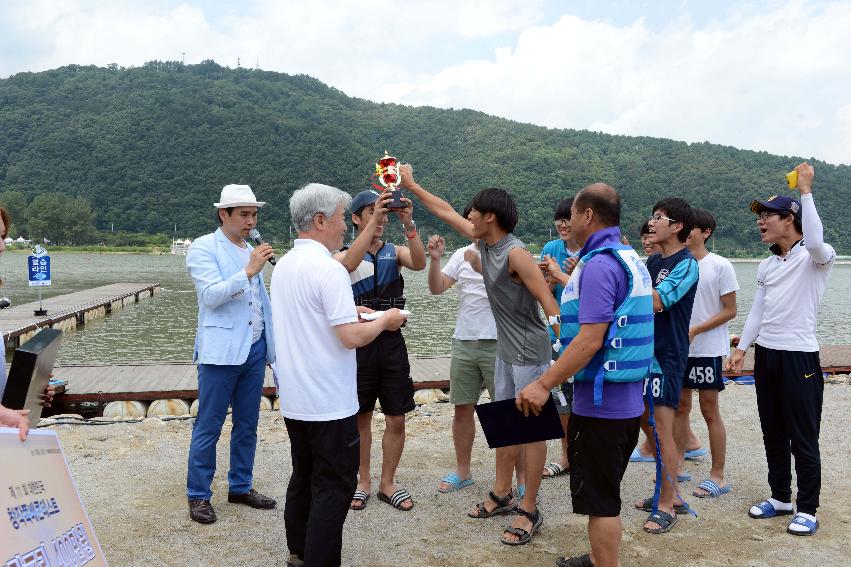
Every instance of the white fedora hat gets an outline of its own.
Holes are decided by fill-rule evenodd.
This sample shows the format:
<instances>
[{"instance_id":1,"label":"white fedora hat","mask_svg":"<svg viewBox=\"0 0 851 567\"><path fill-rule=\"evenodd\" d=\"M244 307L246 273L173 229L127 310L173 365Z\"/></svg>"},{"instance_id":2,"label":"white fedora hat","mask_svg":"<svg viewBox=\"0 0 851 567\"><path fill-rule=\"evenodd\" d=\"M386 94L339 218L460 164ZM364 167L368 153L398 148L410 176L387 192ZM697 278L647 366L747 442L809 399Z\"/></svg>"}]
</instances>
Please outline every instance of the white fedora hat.
<instances>
[{"instance_id":1,"label":"white fedora hat","mask_svg":"<svg viewBox=\"0 0 851 567\"><path fill-rule=\"evenodd\" d=\"M250 186L246 185L228 184L222 190L219 203L214 203L215 208L224 208L246 206L253 206L260 207L264 206L267 202L258 202Z\"/></svg>"}]
</instances>

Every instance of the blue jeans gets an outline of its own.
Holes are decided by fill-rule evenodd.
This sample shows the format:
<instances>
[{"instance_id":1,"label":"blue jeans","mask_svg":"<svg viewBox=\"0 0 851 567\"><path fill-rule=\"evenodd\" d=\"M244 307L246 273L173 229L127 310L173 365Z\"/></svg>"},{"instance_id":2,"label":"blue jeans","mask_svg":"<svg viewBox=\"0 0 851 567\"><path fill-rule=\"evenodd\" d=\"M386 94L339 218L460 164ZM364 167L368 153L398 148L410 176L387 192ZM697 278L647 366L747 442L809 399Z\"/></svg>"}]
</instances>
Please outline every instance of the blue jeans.
<instances>
[{"instance_id":1,"label":"blue jeans","mask_svg":"<svg viewBox=\"0 0 851 567\"><path fill-rule=\"evenodd\" d=\"M216 448L227 413L228 406L232 406L232 419L233 425L231 435L230 468L228 476L229 492L233 494L244 494L252 488L260 400L265 373L266 355L266 339L262 337L251 346L247 361L240 365L198 365L198 414L194 424L188 457L187 494L189 499L211 500L212 493L210 489L216 468Z\"/></svg>"}]
</instances>

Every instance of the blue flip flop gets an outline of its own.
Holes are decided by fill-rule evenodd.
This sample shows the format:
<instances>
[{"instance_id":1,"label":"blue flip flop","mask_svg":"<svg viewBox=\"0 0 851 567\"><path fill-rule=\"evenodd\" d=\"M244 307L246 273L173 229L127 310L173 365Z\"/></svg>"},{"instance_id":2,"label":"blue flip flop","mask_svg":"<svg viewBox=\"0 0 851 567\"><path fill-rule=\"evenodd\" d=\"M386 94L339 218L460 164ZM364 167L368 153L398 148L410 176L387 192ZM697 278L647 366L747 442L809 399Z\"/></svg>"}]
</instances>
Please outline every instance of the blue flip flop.
<instances>
[{"instance_id":1,"label":"blue flip flop","mask_svg":"<svg viewBox=\"0 0 851 567\"><path fill-rule=\"evenodd\" d=\"M691 481L693 477L691 473L685 472L687 473L679 474L677 476L677 481L678 483L682 483Z\"/></svg>"},{"instance_id":2,"label":"blue flip flop","mask_svg":"<svg viewBox=\"0 0 851 567\"><path fill-rule=\"evenodd\" d=\"M442 478L441 481L451 485L451 487L447 489L438 489L439 492L443 493L447 493L459 490L470 485L474 484L474 480L470 478L462 481L456 472L451 472Z\"/></svg>"},{"instance_id":3,"label":"blue flip flop","mask_svg":"<svg viewBox=\"0 0 851 567\"><path fill-rule=\"evenodd\" d=\"M641 453L637 446L633 451L629 459L629 462L655 462L655 457L648 457L641 454Z\"/></svg>"},{"instance_id":4,"label":"blue flip flop","mask_svg":"<svg viewBox=\"0 0 851 567\"><path fill-rule=\"evenodd\" d=\"M793 515L793 510L778 510L767 500L754 504L748 514L751 518L760 519L766 519L778 516L789 515ZM758 513L754 513L753 508L758 509Z\"/></svg>"},{"instance_id":5,"label":"blue flip flop","mask_svg":"<svg viewBox=\"0 0 851 567\"><path fill-rule=\"evenodd\" d=\"M700 448L693 450L685 452L685 459L692 460L696 460L697 458L705 456L708 452L708 449L705 447L700 447Z\"/></svg>"},{"instance_id":6,"label":"blue flip flop","mask_svg":"<svg viewBox=\"0 0 851 567\"><path fill-rule=\"evenodd\" d=\"M728 484L722 487L710 479L706 479L699 484L698 488L703 490L708 494L700 494L696 492L692 492L694 496L700 498L716 498L731 491L732 487Z\"/></svg>"},{"instance_id":7,"label":"blue flip flop","mask_svg":"<svg viewBox=\"0 0 851 567\"><path fill-rule=\"evenodd\" d=\"M815 534L819 526L819 522L810 520L810 519L803 516L800 513L795 515L787 528L787 533L800 536L810 536ZM803 529L793 529L793 527L794 527Z\"/></svg>"},{"instance_id":8,"label":"blue flip flop","mask_svg":"<svg viewBox=\"0 0 851 567\"><path fill-rule=\"evenodd\" d=\"M732 380L738 385L755 385L755 378L751 374L746 376L741 376Z\"/></svg>"}]
</instances>

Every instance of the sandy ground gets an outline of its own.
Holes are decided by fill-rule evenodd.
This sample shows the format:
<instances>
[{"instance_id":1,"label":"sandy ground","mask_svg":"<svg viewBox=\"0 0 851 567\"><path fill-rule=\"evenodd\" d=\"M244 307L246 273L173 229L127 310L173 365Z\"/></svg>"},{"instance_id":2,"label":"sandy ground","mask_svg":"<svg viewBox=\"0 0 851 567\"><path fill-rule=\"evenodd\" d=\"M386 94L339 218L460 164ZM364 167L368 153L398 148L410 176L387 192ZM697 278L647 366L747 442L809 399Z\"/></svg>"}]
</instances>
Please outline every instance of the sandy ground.
<instances>
[{"instance_id":1,"label":"sandy ground","mask_svg":"<svg viewBox=\"0 0 851 567\"><path fill-rule=\"evenodd\" d=\"M219 470L213 486L218 522L206 527L189 521L185 495L186 458L192 421L98 426L55 425L83 499L111 566L174 565L235 566L283 565L287 553L282 506L291 467L287 435L279 414L262 412L255 472L255 488L279 500L278 510L260 511L226 503L229 423L219 444ZM624 533L622 564L639 566L674 565L851 565L851 482L848 471L851 442L848 432L851 385L826 385L821 441L823 477L819 533L810 539L785 534L788 517L761 521L747 518L749 505L767 496L766 468L752 386L730 385L721 397L728 431L728 477L734 492L712 501L688 498L700 517L682 517L671 533L659 536L640 531L645 514L631 508L634 500L651 494L652 464L630 464L622 486ZM437 482L455 463L450 430L452 407L448 404L429 404L411 413L408 422L408 442L396 479L413 493L417 503L412 513L401 513L372 497L365 512L350 512L345 527L343 565L371 566L398 565L553 565L556 556L587 552L586 518L571 513L568 476L543 481L541 509L545 518L543 528L529 545L512 549L497 542L510 517L478 520L466 518L465 510L484 495L493 479L493 456L479 431L472 461L477 484L450 495L436 492ZM709 472L709 461L688 463L695 481L681 485L688 495ZM376 484L378 436L376 434L373 457L373 488ZM705 439L705 425L693 414L694 429ZM379 416L374 423L378 433L384 426ZM558 452L555 442L550 447L551 456Z\"/></svg>"}]
</instances>

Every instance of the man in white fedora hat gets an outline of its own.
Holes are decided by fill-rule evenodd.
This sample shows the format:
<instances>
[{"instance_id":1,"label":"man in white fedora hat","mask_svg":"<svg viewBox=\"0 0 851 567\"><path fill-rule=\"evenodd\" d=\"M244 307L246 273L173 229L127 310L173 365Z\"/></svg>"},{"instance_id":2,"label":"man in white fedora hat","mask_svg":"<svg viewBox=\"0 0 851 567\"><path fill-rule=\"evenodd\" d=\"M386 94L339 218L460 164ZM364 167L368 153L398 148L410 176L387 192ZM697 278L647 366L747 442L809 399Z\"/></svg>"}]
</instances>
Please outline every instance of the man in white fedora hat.
<instances>
[{"instance_id":1,"label":"man in white fedora hat","mask_svg":"<svg viewBox=\"0 0 851 567\"><path fill-rule=\"evenodd\" d=\"M186 264L196 288L199 307L198 324L193 358L198 364L198 413L193 429L188 459L187 492L191 520L201 523L216 522L216 515L211 503L211 484L216 470L216 447L229 406L232 407L232 422L228 502L244 504L254 508L269 509L276 507L276 501L261 494L253 489L253 472L260 401L266 365L275 361L271 305L262 277L263 268L273 255L273 248L266 243L253 247L245 241L257 222L258 209L266 202L258 202L249 185L231 185L223 187L220 201L214 204L221 227L213 233L197 238L188 249Z\"/></svg>"}]
</instances>

